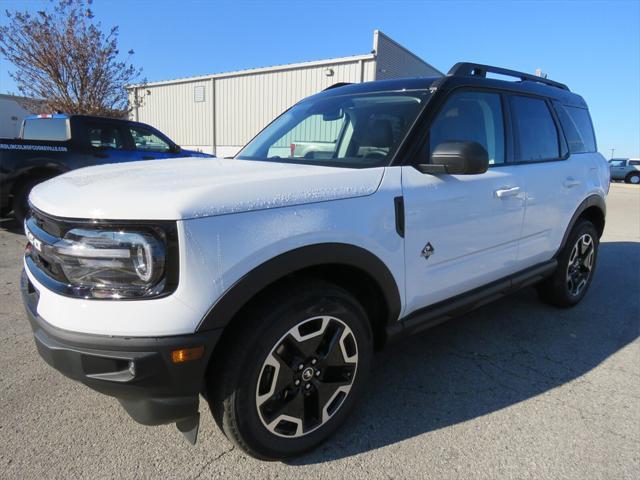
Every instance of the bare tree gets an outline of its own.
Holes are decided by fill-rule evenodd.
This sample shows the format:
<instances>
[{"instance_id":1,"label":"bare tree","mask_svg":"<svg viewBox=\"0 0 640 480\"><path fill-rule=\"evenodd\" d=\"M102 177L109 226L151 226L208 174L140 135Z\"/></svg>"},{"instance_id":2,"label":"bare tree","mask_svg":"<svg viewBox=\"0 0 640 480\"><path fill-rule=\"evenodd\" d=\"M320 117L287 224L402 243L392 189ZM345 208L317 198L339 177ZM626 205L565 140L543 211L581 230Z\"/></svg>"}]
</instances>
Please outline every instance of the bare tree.
<instances>
[{"instance_id":1,"label":"bare tree","mask_svg":"<svg viewBox=\"0 0 640 480\"><path fill-rule=\"evenodd\" d=\"M26 11L5 12L9 20L8 24L0 27L0 53L15 66L15 70L9 74L15 80L18 90L25 96L43 100L38 105L38 110L57 111L72 114L84 114L122 117L134 106L130 104L125 86L138 80L142 70L133 66L130 61L133 50L129 51L126 59L121 59L117 45L118 27L113 27L105 33L100 22L95 21L91 8L91 0L58 0L51 9L30 13Z\"/></svg>"}]
</instances>

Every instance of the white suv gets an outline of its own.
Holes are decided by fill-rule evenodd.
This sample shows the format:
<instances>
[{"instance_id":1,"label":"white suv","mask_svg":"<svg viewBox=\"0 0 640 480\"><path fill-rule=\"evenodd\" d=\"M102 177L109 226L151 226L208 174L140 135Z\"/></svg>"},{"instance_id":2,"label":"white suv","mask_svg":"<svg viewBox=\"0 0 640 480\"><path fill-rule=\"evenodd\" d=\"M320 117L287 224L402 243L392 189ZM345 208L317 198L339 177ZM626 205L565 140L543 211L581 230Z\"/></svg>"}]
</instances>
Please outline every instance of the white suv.
<instances>
[{"instance_id":1,"label":"white suv","mask_svg":"<svg viewBox=\"0 0 640 480\"><path fill-rule=\"evenodd\" d=\"M263 130L233 159L186 159L98 166L74 171L37 186L30 195L32 214L24 224L29 241L24 260L23 295L39 352L52 367L94 389L117 398L134 420L150 425L173 422L194 443L199 425L199 398L202 393L227 438L257 458L280 458L298 454L322 442L345 420L364 386L374 350L394 338L417 332L522 287L535 284L544 300L561 307L574 306L585 294L592 279L605 218L605 199L609 183L609 165L597 151L591 122L585 101L558 82L500 68L464 63L455 65L446 77L383 81L335 87L299 102ZM516 77L517 81L488 79L487 72Z\"/></svg>"}]
</instances>

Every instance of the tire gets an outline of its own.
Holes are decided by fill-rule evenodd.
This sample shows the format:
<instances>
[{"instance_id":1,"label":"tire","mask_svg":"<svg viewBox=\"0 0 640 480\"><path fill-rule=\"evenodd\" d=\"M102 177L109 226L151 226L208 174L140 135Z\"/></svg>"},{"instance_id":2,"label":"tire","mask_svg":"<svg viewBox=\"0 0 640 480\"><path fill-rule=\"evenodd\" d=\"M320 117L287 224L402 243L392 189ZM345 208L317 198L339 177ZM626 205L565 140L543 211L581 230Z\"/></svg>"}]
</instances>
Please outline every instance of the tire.
<instances>
[{"instance_id":1,"label":"tire","mask_svg":"<svg viewBox=\"0 0 640 480\"><path fill-rule=\"evenodd\" d=\"M366 381L371 364L373 348L371 327L364 310L352 295L335 285L321 281L310 281L285 284L236 320L241 325L232 335L232 340L225 339L226 350L211 365L207 380L207 396L215 420L232 443L253 457L265 460L282 459L298 455L318 445L335 432L348 416Z\"/></svg>"},{"instance_id":2,"label":"tire","mask_svg":"<svg viewBox=\"0 0 640 480\"><path fill-rule=\"evenodd\" d=\"M630 172L625 178L625 183L633 184L636 185L640 184L640 172Z\"/></svg>"},{"instance_id":3,"label":"tire","mask_svg":"<svg viewBox=\"0 0 640 480\"><path fill-rule=\"evenodd\" d=\"M563 308L572 307L579 303L586 293L592 281L596 266L599 243L599 236L595 226L589 221L584 219L579 221L572 230L563 249L558 256L558 266L553 275L538 284L538 290L542 299L546 302L555 306Z\"/></svg>"},{"instance_id":4,"label":"tire","mask_svg":"<svg viewBox=\"0 0 640 480\"><path fill-rule=\"evenodd\" d=\"M18 222L23 223L29 212L30 208L29 209L28 199L30 191L38 184L46 180L46 178L33 178L25 180L21 185L19 185L13 195L12 204L14 216Z\"/></svg>"}]
</instances>

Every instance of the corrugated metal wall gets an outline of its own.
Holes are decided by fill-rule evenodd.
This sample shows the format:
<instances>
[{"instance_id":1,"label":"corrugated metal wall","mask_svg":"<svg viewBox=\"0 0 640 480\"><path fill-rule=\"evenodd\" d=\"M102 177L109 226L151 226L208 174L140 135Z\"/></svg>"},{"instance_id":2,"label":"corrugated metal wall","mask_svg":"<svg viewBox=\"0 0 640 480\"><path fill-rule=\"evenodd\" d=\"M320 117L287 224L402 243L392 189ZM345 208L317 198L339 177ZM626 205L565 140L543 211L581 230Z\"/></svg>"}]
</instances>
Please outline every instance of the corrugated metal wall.
<instances>
[{"instance_id":1,"label":"corrugated metal wall","mask_svg":"<svg viewBox=\"0 0 640 480\"><path fill-rule=\"evenodd\" d=\"M142 105L132 113L132 118L152 125L165 133L183 147L197 149L222 156L234 155L239 149L274 118L299 100L338 82L356 82L387 78L422 75L441 75L438 71L380 32L374 31L374 47L376 54L271 68L174 81L154 83L137 89ZM204 88L204 101L196 101L195 88ZM334 73L330 76L326 75L328 68Z\"/></svg>"},{"instance_id":2,"label":"corrugated metal wall","mask_svg":"<svg viewBox=\"0 0 640 480\"><path fill-rule=\"evenodd\" d=\"M138 109L138 121L150 124L166 134L179 145L188 146L212 146L213 107L211 103L212 97L212 80L201 81L173 84L149 86L139 90L139 94L142 104ZM195 87L204 87L204 102L194 102Z\"/></svg>"},{"instance_id":3,"label":"corrugated metal wall","mask_svg":"<svg viewBox=\"0 0 640 480\"><path fill-rule=\"evenodd\" d=\"M335 83L342 82L360 82L362 65L358 62L322 65L317 67L295 69L219 79L215 80L216 100L216 144L221 147L240 148L275 117L304 97L314 94ZM325 73L328 68L334 71L333 75L328 77ZM372 68L366 68L368 74Z\"/></svg>"},{"instance_id":4,"label":"corrugated metal wall","mask_svg":"<svg viewBox=\"0 0 640 480\"><path fill-rule=\"evenodd\" d=\"M376 70L376 80L404 77L439 76L443 75L442 73L381 32L376 30L374 33L374 48L376 52L377 61Z\"/></svg>"}]
</instances>

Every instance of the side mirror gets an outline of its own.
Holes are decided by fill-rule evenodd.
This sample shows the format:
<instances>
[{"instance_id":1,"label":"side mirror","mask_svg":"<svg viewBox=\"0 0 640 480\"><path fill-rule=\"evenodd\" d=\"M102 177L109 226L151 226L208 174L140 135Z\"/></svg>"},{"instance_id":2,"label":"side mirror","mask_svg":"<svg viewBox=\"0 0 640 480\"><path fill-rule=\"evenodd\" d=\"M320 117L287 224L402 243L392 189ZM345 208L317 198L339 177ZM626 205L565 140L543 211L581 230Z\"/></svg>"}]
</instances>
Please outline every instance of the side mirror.
<instances>
[{"instance_id":1,"label":"side mirror","mask_svg":"<svg viewBox=\"0 0 640 480\"><path fill-rule=\"evenodd\" d=\"M182 149L180 146L176 145L175 145L171 147L170 153L178 154L179 153L183 150Z\"/></svg>"},{"instance_id":2,"label":"side mirror","mask_svg":"<svg viewBox=\"0 0 640 480\"><path fill-rule=\"evenodd\" d=\"M453 142L443 142L436 147L431 156L431 164L418 164L416 167L421 173L442 173L464 175L481 174L487 171L489 164L488 154L485 148L477 142L465 141L455 141Z\"/></svg>"}]
</instances>

